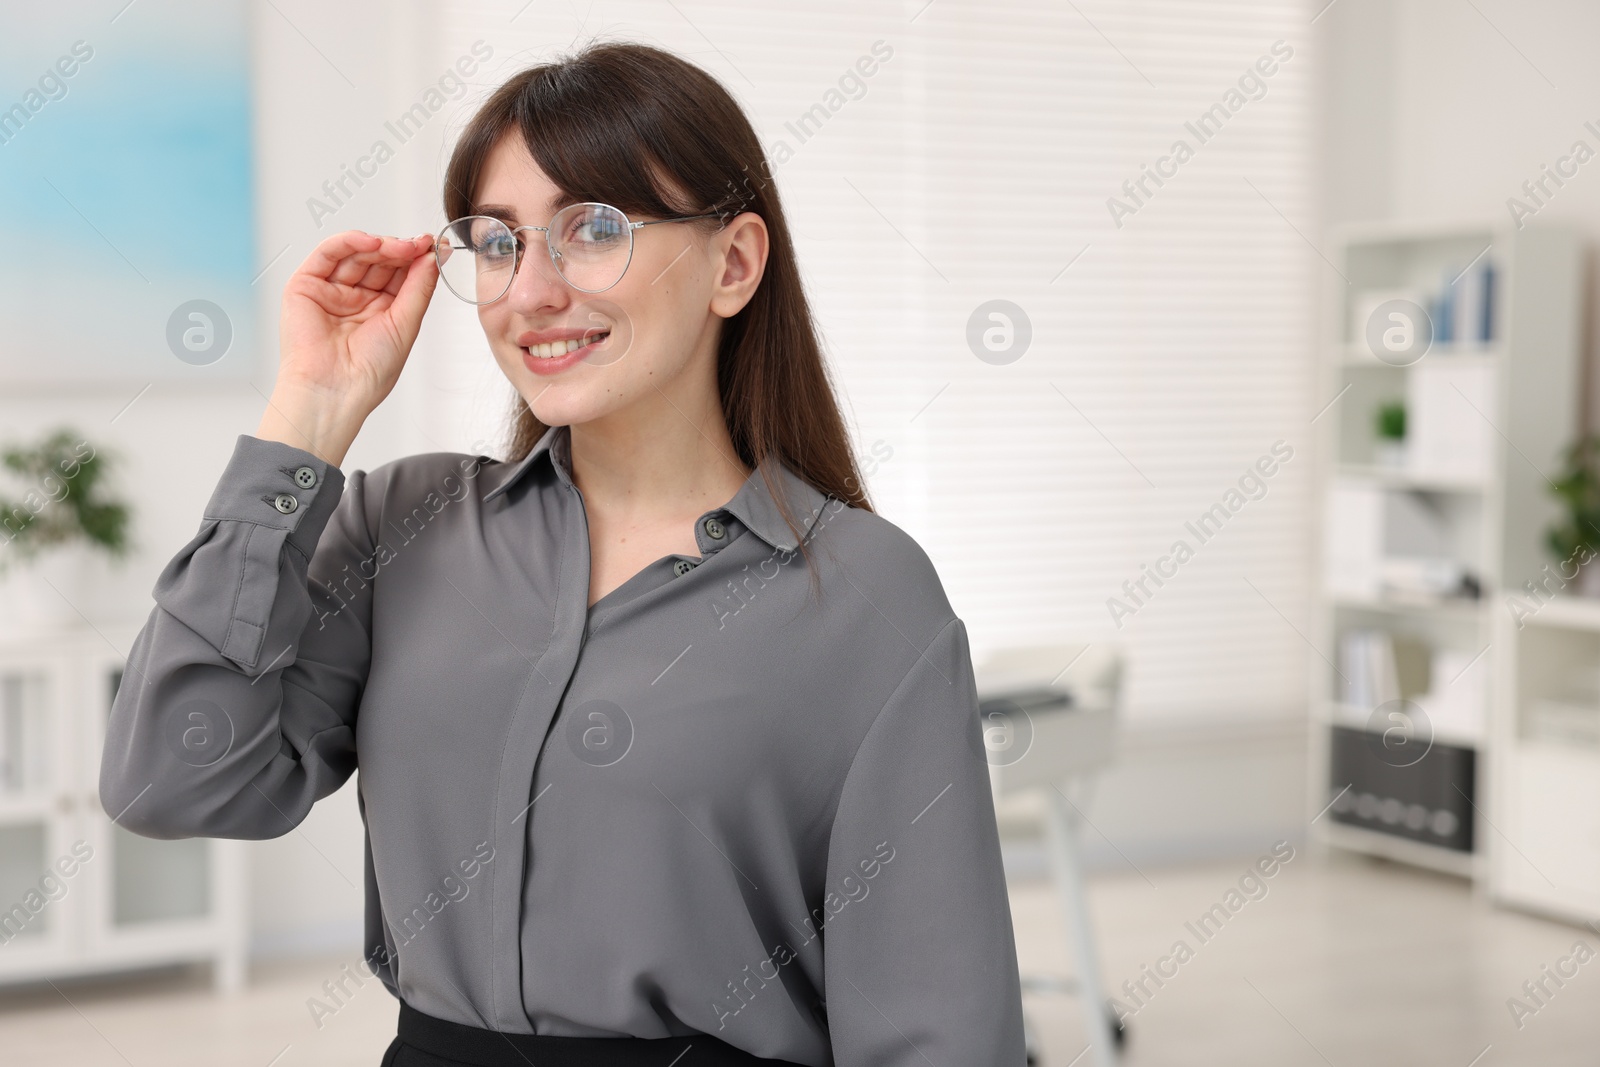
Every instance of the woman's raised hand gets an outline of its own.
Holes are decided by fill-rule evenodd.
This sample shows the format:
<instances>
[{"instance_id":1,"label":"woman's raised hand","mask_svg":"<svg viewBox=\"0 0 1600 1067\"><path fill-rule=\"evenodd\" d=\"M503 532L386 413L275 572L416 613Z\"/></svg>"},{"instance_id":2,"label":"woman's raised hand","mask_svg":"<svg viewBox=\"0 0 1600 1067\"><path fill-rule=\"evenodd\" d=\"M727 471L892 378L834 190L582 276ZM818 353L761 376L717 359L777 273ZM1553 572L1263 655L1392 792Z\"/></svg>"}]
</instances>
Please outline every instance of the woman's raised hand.
<instances>
[{"instance_id":1,"label":"woman's raised hand","mask_svg":"<svg viewBox=\"0 0 1600 1067\"><path fill-rule=\"evenodd\" d=\"M290 278L284 289L280 322L280 363L277 383L256 435L309 450L332 464L339 464L368 414L390 393L416 338L439 276L431 236L404 239L347 230L324 239Z\"/></svg>"}]
</instances>

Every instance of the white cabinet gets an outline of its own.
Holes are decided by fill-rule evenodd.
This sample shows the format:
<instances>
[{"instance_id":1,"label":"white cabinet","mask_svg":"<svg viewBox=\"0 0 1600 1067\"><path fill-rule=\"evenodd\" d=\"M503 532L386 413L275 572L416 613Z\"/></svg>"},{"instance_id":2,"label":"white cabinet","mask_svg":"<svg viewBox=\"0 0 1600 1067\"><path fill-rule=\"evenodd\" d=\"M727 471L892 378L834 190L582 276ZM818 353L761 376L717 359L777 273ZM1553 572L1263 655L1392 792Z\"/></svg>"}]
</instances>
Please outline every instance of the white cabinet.
<instances>
[{"instance_id":1,"label":"white cabinet","mask_svg":"<svg viewBox=\"0 0 1600 1067\"><path fill-rule=\"evenodd\" d=\"M98 796L98 774L106 721L123 666L122 650L128 649L137 630L82 627L0 639L0 984L193 960L211 960L217 986L230 990L243 984L247 933L241 842L206 839L156 840L129 833L102 810Z\"/></svg>"},{"instance_id":2,"label":"white cabinet","mask_svg":"<svg viewBox=\"0 0 1600 1067\"><path fill-rule=\"evenodd\" d=\"M1489 842L1491 895L1501 902L1581 922L1600 917L1600 602L1558 596L1541 604L1530 599L1534 612L1514 620L1507 610L1495 638L1508 649L1508 668L1499 688L1495 721L1492 801L1499 831Z\"/></svg>"}]
</instances>

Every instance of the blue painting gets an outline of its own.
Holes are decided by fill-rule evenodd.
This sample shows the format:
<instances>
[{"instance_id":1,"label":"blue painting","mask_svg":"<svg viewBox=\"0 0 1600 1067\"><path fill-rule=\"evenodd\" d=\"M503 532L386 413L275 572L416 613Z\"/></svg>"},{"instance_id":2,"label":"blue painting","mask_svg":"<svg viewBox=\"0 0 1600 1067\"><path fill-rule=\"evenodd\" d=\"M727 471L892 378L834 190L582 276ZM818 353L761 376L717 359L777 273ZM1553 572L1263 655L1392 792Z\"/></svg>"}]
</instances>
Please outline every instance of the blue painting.
<instances>
[{"instance_id":1,"label":"blue painting","mask_svg":"<svg viewBox=\"0 0 1600 1067\"><path fill-rule=\"evenodd\" d=\"M8 383L146 383L159 380L249 377L255 368L256 248L249 48L244 0L114 0L67 4L9 6L0 49L0 179L0 280L0 379Z\"/></svg>"}]
</instances>

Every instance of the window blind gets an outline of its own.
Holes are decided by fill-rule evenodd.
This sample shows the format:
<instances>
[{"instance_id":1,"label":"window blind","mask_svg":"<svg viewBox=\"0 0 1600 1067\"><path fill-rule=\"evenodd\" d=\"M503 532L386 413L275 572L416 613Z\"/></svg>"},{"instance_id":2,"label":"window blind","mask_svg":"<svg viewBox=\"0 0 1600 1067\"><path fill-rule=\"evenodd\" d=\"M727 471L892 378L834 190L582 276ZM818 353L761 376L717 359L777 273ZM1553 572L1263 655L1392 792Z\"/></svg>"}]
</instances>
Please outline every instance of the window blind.
<instances>
[{"instance_id":1,"label":"window blind","mask_svg":"<svg viewBox=\"0 0 1600 1067\"><path fill-rule=\"evenodd\" d=\"M1079 636L1124 644L1130 718L1228 718L1298 713L1305 702L1311 404L1312 289L1330 270L1310 242L1310 11L1300 2L1005 2L808 3L801 8L681 0L555 5L512 2L447 5L435 44L446 61L484 37L496 50L474 87L480 95L513 71L596 35L649 41L685 55L718 75L752 115L774 167L859 454L873 458L869 486L878 510L916 538L933 559L976 650ZM968 343L974 310L998 299L1023 309L1032 338L1018 359ZM463 351L482 350L474 319L459 317Z\"/></svg>"}]
</instances>

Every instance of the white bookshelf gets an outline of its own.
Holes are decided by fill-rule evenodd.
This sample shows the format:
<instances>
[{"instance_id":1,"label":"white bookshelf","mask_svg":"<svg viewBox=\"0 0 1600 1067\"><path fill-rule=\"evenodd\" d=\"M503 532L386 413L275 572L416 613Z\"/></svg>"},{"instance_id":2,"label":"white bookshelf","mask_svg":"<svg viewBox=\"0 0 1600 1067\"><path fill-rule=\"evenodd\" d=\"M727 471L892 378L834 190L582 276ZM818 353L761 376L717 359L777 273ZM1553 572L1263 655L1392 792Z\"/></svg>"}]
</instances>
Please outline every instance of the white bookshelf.
<instances>
[{"instance_id":1,"label":"white bookshelf","mask_svg":"<svg viewBox=\"0 0 1600 1067\"><path fill-rule=\"evenodd\" d=\"M1329 847L1359 851L1488 883L1505 845L1496 841L1510 778L1538 768L1507 764L1506 696L1516 658L1504 593L1537 576L1548 558L1541 542L1558 506L1544 482L1577 432L1580 367L1582 248L1576 233L1556 228L1513 229L1495 224L1384 224L1349 226L1334 233L1328 254L1342 274L1331 277L1331 326L1320 363L1317 413L1312 640L1310 699L1313 721L1308 803L1317 840ZM1370 790L1360 817L1347 790L1334 809L1328 807L1344 786L1332 772L1335 747L1346 753L1375 710L1346 703L1339 669L1341 636L1358 628L1376 630L1470 659L1487 703L1481 729L1440 726L1424 759L1473 760L1469 849L1452 847L1405 823ZM1448 557L1469 568L1482 594L1441 599L1378 588L1353 589L1328 577L1346 548L1329 551L1326 527L1340 518L1329 502L1335 487L1355 487L1357 499L1398 494L1421 503L1445 532ZM1436 344L1414 363L1375 355L1356 319L1374 291L1434 291L1461 266L1493 261L1492 337ZM1417 430L1411 399L1443 395L1450 401L1427 412L1436 431L1441 409L1477 439L1482 461L1461 469L1385 464L1375 446L1374 412L1383 401L1408 400L1408 438ZM1599 627L1592 637L1600 669ZM1453 682L1434 678L1432 686L1448 688ZM1564 616L1551 607L1550 624Z\"/></svg>"},{"instance_id":2,"label":"white bookshelf","mask_svg":"<svg viewBox=\"0 0 1600 1067\"><path fill-rule=\"evenodd\" d=\"M76 625L0 637L0 986L183 962L210 961L218 989L239 989L246 975L247 917L242 842L205 839L159 840L137 836L114 824L99 803L98 776L106 722L123 661L116 648L129 649L137 628Z\"/></svg>"}]
</instances>

